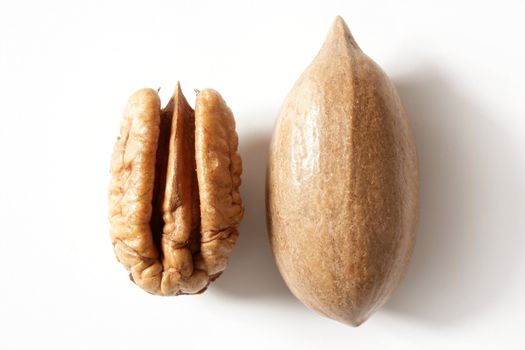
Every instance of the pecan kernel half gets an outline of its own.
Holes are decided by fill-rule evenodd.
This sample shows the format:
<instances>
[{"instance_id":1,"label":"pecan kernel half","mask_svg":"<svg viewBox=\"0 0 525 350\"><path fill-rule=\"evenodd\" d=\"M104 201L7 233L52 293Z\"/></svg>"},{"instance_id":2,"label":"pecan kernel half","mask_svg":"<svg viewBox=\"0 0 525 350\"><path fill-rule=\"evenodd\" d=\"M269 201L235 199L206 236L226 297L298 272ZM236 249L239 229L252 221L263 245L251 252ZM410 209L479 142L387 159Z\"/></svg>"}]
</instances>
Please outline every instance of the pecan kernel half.
<instances>
[{"instance_id":1,"label":"pecan kernel half","mask_svg":"<svg viewBox=\"0 0 525 350\"><path fill-rule=\"evenodd\" d=\"M240 156L237 152L238 142L233 114L217 91L205 88L197 95L195 111L190 107L177 84L175 92L166 107L161 109L159 96L154 89L141 89L131 96L125 109L119 137L115 145L111 165L111 180L109 192L110 221L111 225L110 234L117 259L130 271L130 278L143 289L153 294L164 295L195 294L204 291L210 282L224 271L238 235L237 226L242 218L243 210L239 190L242 167Z\"/></svg>"}]
</instances>

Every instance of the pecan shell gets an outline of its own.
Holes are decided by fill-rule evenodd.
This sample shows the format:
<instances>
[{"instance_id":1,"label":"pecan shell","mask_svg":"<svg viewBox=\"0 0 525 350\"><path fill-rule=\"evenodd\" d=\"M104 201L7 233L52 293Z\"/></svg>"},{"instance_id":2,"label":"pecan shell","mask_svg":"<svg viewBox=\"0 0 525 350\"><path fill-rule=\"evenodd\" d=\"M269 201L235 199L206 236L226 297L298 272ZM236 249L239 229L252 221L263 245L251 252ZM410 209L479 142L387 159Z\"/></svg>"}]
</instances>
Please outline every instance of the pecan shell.
<instances>
[{"instance_id":1,"label":"pecan shell","mask_svg":"<svg viewBox=\"0 0 525 350\"><path fill-rule=\"evenodd\" d=\"M387 301L399 284L407 268L416 238L419 181L416 148L408 119L394 85L382 69L360 49L343 19L338 17L318 55L297 81L283 104L274 132L270 150L267 184L267 208L269 235L277 266L290 290L306 305L322 315L357 327Z\"/></svg>"}]
</instances>

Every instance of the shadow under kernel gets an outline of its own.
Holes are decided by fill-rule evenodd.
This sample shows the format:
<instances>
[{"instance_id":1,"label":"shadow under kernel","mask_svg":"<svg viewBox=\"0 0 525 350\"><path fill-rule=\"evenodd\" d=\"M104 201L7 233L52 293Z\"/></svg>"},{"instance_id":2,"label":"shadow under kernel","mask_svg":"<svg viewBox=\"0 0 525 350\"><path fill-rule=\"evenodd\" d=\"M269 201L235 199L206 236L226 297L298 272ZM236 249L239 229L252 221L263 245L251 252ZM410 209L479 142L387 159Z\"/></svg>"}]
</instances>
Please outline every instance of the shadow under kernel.
<instances>
[{"instance_id":1,"label":"shadow under kernel","mask_svg":"<svg viewBox=\"0 0 525 350\"><path fill-rule=\"evenodd\" d=\"M240 135L239 150L243 164L243 169L241 189L241 194L245 210L244 217L239 227L239 238L233 252L228 266L224 273L213 285L216 290L240 297L277 298L295 300L282 279L273 258L266 228L265 191L265 183L267 159L271 134L271 129L259 134Z\"/></svg>"}]
</instances>

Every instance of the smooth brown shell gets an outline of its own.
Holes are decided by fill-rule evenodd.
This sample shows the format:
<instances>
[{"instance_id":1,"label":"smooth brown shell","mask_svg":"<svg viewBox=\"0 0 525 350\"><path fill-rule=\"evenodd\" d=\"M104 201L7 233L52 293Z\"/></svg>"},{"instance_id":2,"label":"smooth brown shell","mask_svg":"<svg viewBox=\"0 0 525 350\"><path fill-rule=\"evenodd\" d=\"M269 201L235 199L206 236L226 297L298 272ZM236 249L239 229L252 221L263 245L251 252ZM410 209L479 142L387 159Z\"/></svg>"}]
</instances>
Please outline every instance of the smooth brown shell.
<instances>
[{"instance_id":1,"label":"smooth brown shell","mask_svg":"<svg viewBox=\"0 0 525 350\"><path fill-rule=\"evenodd\" d=\"M109 200L111 230L110 235L117 259L130 271L130 278L139 286L152 294L165 295L193 294L202 292L225 269L238 235L237 228L243 214L239 190L242 167L240 157L237 152L238 141L233 114L219 94L213 89L204 89L197 95L195 112L190 108L178 84L174 94L167 107L160 109L160 99L156 91L149 89L139 90L131 96L126 106L120 134L113 151Z\"/></svg>"},{"instance_id":2,"label":"smooth brown shell","mask_svg":"<svg viewBox=\"0 0 525 350\"><path fill-rule=\"evenodd\" d=\"M354 326L359 325L384 303L399 284L409 261L415 240L418 205L418 176L416 150L408 120L394 86L379 66L360 50L342 18L338 17L318 55L298 80L285 101L276 125L271 145L267 178L267 207L269 234L277 265L288 287L304 304L323 315Z\"/></svg>"}]
</instances>

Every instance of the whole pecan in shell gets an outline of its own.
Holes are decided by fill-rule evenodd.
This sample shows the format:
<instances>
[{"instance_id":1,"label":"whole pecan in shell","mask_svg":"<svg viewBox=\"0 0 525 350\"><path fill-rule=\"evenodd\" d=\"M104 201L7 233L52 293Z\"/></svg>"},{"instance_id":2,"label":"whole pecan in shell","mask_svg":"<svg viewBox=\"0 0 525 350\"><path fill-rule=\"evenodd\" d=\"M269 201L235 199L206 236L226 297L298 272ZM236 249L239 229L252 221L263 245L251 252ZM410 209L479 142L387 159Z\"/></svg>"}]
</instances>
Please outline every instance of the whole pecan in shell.
<instances>
[{"instance_id":1,"label":"whole pecan in shell","mask_svg":"<svg viewBox=\"0 0 525 350\"><path fill-rule=\"evenodd\" d=\"M267 207L269 234L277 265L288 287L304 304L321 314L336 320L356 326L362 323L390 297L399 284L407 268L415 241L418 212L418 174L416 149L408 119L394 85L380 67L361 51L342 18L338 17L318 55L297 81L283 104L271 144L267 182Z\"/></svg>"}]
</instances>

